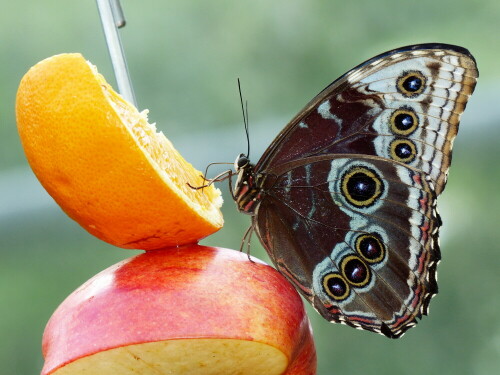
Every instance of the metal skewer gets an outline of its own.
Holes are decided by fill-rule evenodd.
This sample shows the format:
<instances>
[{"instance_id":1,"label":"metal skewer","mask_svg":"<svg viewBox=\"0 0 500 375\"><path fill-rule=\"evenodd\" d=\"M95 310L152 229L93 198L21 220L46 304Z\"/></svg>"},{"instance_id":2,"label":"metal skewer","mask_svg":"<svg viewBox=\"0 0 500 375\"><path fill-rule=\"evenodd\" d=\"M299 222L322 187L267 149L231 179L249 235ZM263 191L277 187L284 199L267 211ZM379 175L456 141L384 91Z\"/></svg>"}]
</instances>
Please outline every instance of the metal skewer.
<instances>
[{"instance_id":1,"label":"metal skewer","mask_svg":"<svg viewBox=\"0 0 500 375\"><path fill-rule=\"evenodd\" d=\"M119 0L96 0L105 36L108 49L111 59L119 92L126 100L132 103L137 107L137 104L128 70L125 56L118 29L125 26L126 22L124 16Z\"/></svg>"}]
</instances>

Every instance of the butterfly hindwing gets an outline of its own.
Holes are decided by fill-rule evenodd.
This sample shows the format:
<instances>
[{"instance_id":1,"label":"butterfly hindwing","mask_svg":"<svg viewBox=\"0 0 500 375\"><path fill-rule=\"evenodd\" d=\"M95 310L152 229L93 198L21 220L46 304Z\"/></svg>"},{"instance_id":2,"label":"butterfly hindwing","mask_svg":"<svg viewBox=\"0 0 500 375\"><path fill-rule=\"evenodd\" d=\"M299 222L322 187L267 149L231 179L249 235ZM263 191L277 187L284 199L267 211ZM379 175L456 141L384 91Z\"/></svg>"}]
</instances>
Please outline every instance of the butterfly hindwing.
<instances>
[{"instance_id":1,"label":"butterfly hindwing","mask_svg":"<svg viewBox=\"0 0 500 375\"><path fill-rule=\"evenodd\" d=\"M258 233L271 258L278 268L302 293L325 318L379 332L388 326L387 334L396 337L404 332L415 319L425 312L425 303L437 290L434 273L428 270L440 259L437 238L439 219L434 207L435 197L421 173L400 163L390 164L378 157L350 157L330 155L303 160L304 164L295 166L284 174L276 177L270 175L266 199L261 203L254 218ZM364 178L364 184L373 184L374 188L364 194L350 195L351 186ZM327 280L332 278L343 284L348 291L335 295L336 285L329 289ZM358 281L347 278L349 272L366 274L366 278ZM357 263L359 269L350 269Z\"/></svg>"},{"instance_id":2,"label":"butterfly hindwing","mask_svg":"<svg viewBox=\"0 0 500 375\"><path fill-rule=\"evenodd\" d=\"M464 48L445 45L427 44L406 47L388 52L367 61L345 74L322 91L287 125L247 175L252 177L237 183L235 194L240 210L253 214L253 225L263 245L278 268L326 319L377 332L393 338L399 337L427 311L430 299L437 293L436 267L440 257L438 235L441 222L436 206L436 199L445 186L454 138L457 134L459 119L474 88L478 74L474 59Z\"/></svg>"}]
</instances>

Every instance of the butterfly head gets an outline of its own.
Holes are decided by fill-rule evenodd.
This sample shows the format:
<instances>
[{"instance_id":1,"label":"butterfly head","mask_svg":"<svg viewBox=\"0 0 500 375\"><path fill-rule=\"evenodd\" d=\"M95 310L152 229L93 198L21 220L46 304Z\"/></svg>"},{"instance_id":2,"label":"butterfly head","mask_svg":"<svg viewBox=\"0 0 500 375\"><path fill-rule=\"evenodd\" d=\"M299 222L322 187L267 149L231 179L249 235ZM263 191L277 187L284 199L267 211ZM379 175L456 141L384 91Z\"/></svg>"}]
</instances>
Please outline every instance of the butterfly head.
<instances>
[{"instance_id":1,"label":"butterfly head","mask_svg":"<svg viewBox=\"0 0 500 375\"><path fill-rule=\"evenodd\" d=\"M248 155L243 154L239 154L236 159L234 163L234 167L236 172L238 173L243 169L245 169L249 164L250 166L250 161L247 156Z\"/></svg>"}]
</instances>

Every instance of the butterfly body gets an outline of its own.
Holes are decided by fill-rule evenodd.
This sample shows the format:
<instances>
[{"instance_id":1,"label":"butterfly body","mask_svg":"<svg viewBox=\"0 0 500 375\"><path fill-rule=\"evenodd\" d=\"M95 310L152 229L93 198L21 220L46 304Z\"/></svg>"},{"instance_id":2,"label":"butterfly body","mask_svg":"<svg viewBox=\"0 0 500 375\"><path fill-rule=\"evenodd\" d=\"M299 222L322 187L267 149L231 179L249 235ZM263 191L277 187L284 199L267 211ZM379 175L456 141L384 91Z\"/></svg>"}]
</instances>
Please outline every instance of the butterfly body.
<instances>
[{"instance_id":1,"label":"butterfly body","mask_svg":"<svg viewBox=\"0 0 500 375\"><path fill-rule=\"evenodd\" d=\"M441 221L436 208L436 199L445 186L460 115L473 91L478 74L474 59L464 48L447 45L426 44L404 47L375 57L346 73L318 94L282 131L254 166L245 155L240 155L235 164L238 177L233 193L240 211L252 215L252 225L274 264L311 303L325 319L380 333L392 338L399 337L427 312L430 299L437 293L436 267L440 257L438 234Z\"/></svg>"}]
</instances>

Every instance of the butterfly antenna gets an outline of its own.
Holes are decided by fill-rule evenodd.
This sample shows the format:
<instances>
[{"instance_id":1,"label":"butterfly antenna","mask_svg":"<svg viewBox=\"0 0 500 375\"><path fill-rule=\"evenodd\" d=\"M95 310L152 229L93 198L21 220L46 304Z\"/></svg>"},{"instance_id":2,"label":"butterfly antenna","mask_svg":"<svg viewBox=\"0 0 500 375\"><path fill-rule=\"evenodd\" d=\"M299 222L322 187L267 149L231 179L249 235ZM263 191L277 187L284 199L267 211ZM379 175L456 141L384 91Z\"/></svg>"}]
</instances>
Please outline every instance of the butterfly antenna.
<instances>
[{"instance_id":1,"label":"butterfly antenna","mask_svg":"<svg viewBox=\"0 0 500 375\"><path fill-rule=\"evenodd\" d=\"M249 128L248 107L248 101L245 101L246 122L245 133L246 131L247 145L247 158L249 158L250 148Z\"/></svg>"},{"instance_id":2,"label":"butterfly antenna","mask_svg":"<svg viewBox=\"0 0 500 375\"><path fill-rule=\"evenodd\" d=\"M243 117L243 119L245 130L247 141L247 152L246 157L248 158L249 157L250 149L249 128L248 115L248 103L249 102L245 101L245 106L243 102L242 93L240 79L238 78L237 80L241 106Z\"/></svg>"}]
</instances>

